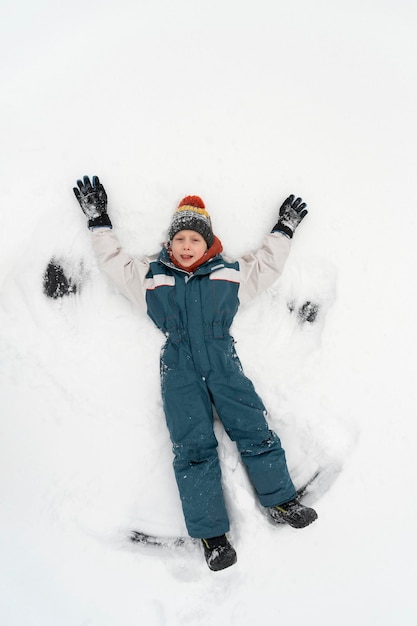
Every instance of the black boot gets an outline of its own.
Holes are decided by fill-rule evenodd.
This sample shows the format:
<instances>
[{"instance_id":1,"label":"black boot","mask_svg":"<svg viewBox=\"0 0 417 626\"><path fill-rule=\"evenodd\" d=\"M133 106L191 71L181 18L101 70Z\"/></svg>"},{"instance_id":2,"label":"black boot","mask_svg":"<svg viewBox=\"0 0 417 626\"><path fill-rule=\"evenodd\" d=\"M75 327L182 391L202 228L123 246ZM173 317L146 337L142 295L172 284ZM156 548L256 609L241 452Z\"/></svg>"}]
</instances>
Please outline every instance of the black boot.
<instances>
[{"instance_id":1,"label":"black boot","mask_svg":"<svg viewBox=\"0 0 417 626\"><path fill-rule=\"evenodd\" d=\"M236 563L237 559L236 552L227 539L226 535L222 535L214 538L202 539L203 548L206 561L209 568L214 571L218 571L226 568Z\"/></svg>"},{"instance_id":2,"label":"black boot","mask_svg":"<svg viewBox=\"0 0 417 626\"><path fill-rule=\"evenodd\" d=\"M298 499L294 499L289 502L269 508L268 511L273 520L278 523L286 523L295 528L302 528L307 526L316 520L318 516L315 510L301 504Z\"/></svg>"}]
</instances>

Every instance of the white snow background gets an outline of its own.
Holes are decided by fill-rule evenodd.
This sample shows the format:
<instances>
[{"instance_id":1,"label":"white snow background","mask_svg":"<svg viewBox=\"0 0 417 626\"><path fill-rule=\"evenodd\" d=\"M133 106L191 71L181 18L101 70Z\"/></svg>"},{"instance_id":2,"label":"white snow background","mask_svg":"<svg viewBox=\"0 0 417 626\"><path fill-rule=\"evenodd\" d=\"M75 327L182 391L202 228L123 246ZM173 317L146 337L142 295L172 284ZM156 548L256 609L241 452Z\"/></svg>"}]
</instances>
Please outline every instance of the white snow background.
<instances>
[{"instance_id":1,"label":"white snow background","mask_svg":"<svg viewBox=\"0 0 417 626\"><path fill-rule=\"evenodd\" d=\"M0 473L0 623L4 626L202 626L274 623L351 626L417 624L416 585L416 209L417 5L410 0L257 0L101 0L2 0L0 7L1 96L0 209L1 468ZM132 527L171 536L185 533L171 465L172 454L159 395L159 352L163 338L146 317L138 315L97 270L84 217L71 188L82 175L99 175L109 195L109 213L123 245L136 255L158 251L175 206L185 194L202 195L227 254L233 258L256 248L275 222L279 206L290 192L304 197L310 212L295 236L291 256L281 281L238 314L233 330L242 364L269 408L271 424L280 435L297 485L318 467L325 467L324 480L312 498L320 520L302 531L270 525L255 499L234 447L216 423L237 566L215 574L207 568L199 546L164 550L135 546L126 539ZM83 283L78 295L55 302L42 293L42 276L53 254ZM321 305L317 323L300 325L286 302L299 306L308 299Z\"/></svg>"}]
</instances>

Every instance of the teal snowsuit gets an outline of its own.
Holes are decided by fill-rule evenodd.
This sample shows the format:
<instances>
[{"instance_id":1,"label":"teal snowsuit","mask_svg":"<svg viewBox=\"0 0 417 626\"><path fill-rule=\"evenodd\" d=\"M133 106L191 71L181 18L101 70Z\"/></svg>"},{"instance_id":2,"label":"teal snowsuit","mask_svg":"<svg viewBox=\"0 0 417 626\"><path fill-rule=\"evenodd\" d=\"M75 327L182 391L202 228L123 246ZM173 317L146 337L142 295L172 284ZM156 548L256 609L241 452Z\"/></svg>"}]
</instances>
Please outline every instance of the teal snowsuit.
<instances>
[{"instance_id":1,"label":"teal snowsuit","mask_svg":"<svg viewBox=\"0 0 417 626\"><path fill-rule=\"evenodd\" d=\"M235 442L261 504L266 507L280 504L295 497L296 491L289 475L284 452L278 435L270 430L266 418L267 412L252 383L244 374L229 331L239 305L239 296L245 260L228 262L220 254L208 261L191 274L173 265L165 248L156 256L139 261L132 259L122 251L114 235L109 231L94 235L96 254L101 265L129 298L137 303L141 295L138 290L139 282L145 295L148 315L167 337L161 356L161 384L163 404L174 453L173 464L188 532L192 537L201 538L222 535L230 529L221 484L221 472L217 450L217 442L213 429L213 405L230 439ZM286 239L281 235L276 234L269 237Z\"/></svg>"}]
</instances>

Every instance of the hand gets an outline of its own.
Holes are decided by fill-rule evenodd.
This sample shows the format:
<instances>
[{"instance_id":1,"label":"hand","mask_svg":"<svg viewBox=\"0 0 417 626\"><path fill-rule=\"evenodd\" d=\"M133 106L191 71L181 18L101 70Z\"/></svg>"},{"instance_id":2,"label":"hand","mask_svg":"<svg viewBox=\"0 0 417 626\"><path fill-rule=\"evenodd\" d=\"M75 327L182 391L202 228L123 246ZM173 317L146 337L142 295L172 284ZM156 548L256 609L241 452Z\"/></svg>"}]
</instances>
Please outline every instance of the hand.
<instances>
[{"instance_id":1,"label":"hand","mask_svg":"<svg viewBox=\"0 0 417 626\"><path fill-rule=\"evenodd\" d=\"M272 230L272 232L281 232L285 234L290 238L292 238L295 230L304 217L307 215L306 203L303 202L301 198L295 199L295 195L290 195L284 202L280 208L278 221Z\"/></svg>"},{"instance_id":2,"label":"hand","mask_svg":"<svg viewBox=\"0 0 417 626\"><path fill-rule=\"evenodd\" d=\"M77 187L72 188L84 214L89 218L88 226L91 228L102 226L106 226L111 228L111 223L107 213L107 194L97 175L92 177L92 184L88 176L84 176L82 181L77 179Z\"/></svg>"}]
</instances>

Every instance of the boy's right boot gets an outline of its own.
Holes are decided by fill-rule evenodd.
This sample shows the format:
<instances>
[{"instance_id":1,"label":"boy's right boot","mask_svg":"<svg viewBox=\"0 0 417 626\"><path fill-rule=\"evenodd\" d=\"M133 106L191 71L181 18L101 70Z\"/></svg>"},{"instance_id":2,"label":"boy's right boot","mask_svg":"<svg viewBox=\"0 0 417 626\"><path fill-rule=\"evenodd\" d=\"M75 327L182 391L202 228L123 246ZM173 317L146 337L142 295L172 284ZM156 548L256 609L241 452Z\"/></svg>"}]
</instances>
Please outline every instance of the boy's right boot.
<instances>
[{"instance_id":1,"label":"boy's right boot","mask_svg":"<svg viewBox=\"0 0 417 626\"><path fill-rule=\"evenodd\" d=\"M226 568L236 563L237 559L236 552L227 539L226 535L222 535L220 536L201 540L203 545L204 553L207 564L210 569L214 571L218 571Z\"/></svg>"}]
</instances>

